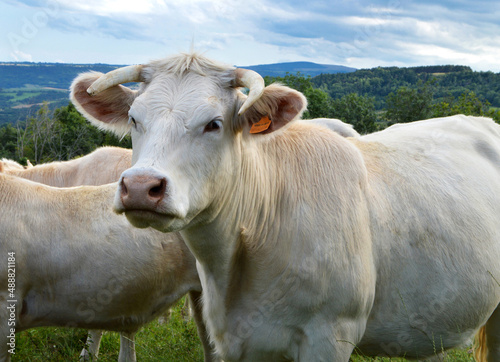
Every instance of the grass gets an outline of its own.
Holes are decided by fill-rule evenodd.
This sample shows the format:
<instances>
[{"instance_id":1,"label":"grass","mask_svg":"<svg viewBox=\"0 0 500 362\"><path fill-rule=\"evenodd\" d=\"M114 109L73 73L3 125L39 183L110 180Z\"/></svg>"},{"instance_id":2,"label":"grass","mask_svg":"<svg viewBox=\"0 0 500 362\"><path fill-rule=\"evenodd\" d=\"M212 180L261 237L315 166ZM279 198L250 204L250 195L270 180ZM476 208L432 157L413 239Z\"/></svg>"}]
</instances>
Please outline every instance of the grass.
<instances>
[{"instance_id":1,"label":"grass","mask_svg":"<svg viewBox=\"0 0 500 362\"><path fill-rule=\"evenodd\" d=\"M183 312L184 298L173 308L170 320L164 324L160 324L156 321L149 324L136 335L136 351L138 361L192 362L203 361L203 351L196 332L196 326L193 320L185 321ZM87 331L82 329L54 328L36 328L19 333L16 337L16 354L12 357L12 362L39 362L43 361L56 362L77 361L81 350L84 346L87 336ZM119 333L107 332L102 339L98 362L116 362L118 358L119 346ZM449 351L443 361L448 362L470 362L474 361L472 354L468 353L469 348L462 350ZM350 362L405 362L404 358L371 358L358 355L353 355Z\"/></svg>"},{"instance_id":2,"label":"grass","mask_svg":"<svg viewBox=\"0 0 500 362\"><path fill-rule=\"evenodd\" d=\"M9 102L16 103L16 102L20 102L26 99L28 99L32 97L38 96L42 94L42 92L33 90L24 90L21 92L13 92L7 93L9 92L3 92L2 94L9 97Z\"/></svg>"},{"instance_id":3,"label":"grass","mask_svg":"<svg viewBox=\"0 0 500 362\"><path fill-rule=\"evenodd\" d=\"M170 320L164 324L159 324L157 320L149 324L136 334L136 352L138 361L162 361L171 362L184 361L188 362L203 361L203 351L197 335L196 326L193 320L186 322L183 317L183 311L184 299L173 308ZM54 328L35 328L16 334L16 354L12 356L12 362L78 361L79 354L84 346L87 336L87 331L82 329ZM114 332L106 332L102 338L98 361L103 362L117 362L119 349L119 334Z\"/></svg>"}]
</instances>

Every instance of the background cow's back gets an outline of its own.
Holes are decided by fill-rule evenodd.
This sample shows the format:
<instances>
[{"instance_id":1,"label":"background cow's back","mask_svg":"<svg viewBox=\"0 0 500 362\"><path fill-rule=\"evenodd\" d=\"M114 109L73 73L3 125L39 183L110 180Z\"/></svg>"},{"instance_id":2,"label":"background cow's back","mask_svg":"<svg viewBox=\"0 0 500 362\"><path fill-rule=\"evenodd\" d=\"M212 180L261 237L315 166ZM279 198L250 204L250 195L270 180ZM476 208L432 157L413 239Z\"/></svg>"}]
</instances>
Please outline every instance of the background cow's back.
<instances>
[{"instance_id":1,"label":"background cow's back","mask_svg":"<svg viewBox=\"0 0 500 362\"><path fill-rule=\"evenodd\" d=\"M109 183L116 182L119 178L122 172L131 166L132 154L132 150L123 148L107 146L99 148L87 155L68 161L57 161L24 168L19 164L17 168L12 161L6 160L0 161L5 173L39 182L48 185L58 187L64 187L86 185L103 185Z\"/></svg>"}]
</instances>

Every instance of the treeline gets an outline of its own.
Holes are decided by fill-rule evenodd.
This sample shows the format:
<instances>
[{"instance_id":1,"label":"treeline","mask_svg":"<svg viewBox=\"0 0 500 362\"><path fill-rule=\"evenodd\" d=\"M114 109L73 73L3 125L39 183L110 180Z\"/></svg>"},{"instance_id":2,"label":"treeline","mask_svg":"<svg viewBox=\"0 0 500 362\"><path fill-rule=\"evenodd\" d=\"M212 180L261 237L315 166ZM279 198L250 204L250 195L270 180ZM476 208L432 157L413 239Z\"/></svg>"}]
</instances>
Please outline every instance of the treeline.
<instances>
[{"instance_id":1,"label":"treeline","mask_svg":"<svg viewBox=\"0 0 500 362\"><path fill-rule=\"evenodd\" d=\"M131 148L131 140L129 136L119 139L111 133L102 131L93 126L76 110L71 103L53 111L45 104L32 116L27 117L25 121L19 122L15 125L7 124L0 127L0 158L5 158L15 160L25 165L28 159L34 164L59 160L69 160L89 153L98 147L109 145Z\"/></svg>"},{"instance_id":2,"label":"treeline","mask_svg":"<svg viewBox=\"0 0 500 362\"><path fill-rule=\"evenodd\" d=\"M378 89L391 90L383 97L370 96L370 92L365 93L356 91L356 87L349 88L349 83L344 86L352 92L343 89L333 96L322 86L318 88L315 83L318 77L312 78L289 74L284 77L265 77L266 84L277 82L287 85L302 92L308 99L308 110L304 113L304 118L338 118L345 122L352 124L359 133L364 134L380 130L394 123L404 123L436 117L440 117L461 114L491 117L500 123L500 110L492 107L489 101L478 95L473 91L464 87L461 93L443 95L438 94L440 89L433 78L425 82L412 77L417 73L399 72L391 72L399 80L394 82L405 85L397 87L388 84L380 77L378 83L369 78L359 79L359 88L373 86L377 83ZM336 74L342 79L358 72L347 74ZM450 69L456 69L455 65Z\"/></svg>"},{"instance_id":3,"label":"treeline","mask_svg":"<svg viewBox=\"0 0 500 362\"><path fill-rule=\"evenodd\" d=\"M332 98L336 99L351 93L356 93L362 96L374 97L376 110L381 110L385 108L385 99L390 93L395 92L401 87L415 88L421 84L432 83L433 87L433 95L436 100L443 100L452 97L456 98L465 93L473 92L481 99L488 102L495 107L500 107L500 73L486 72L476 72L465 66L449 66L429 66L408 68L388 67L382 67L370 69L362 69L351 73L323 74L310 79L313 85L329 94Z\"/></svg>"},{"instance_id":4,"label":"treeline","mask_svg":"<svg viewBox=\"0 0 500 362\"><path fill-rule=\"evenodd\" d=\"M500 110L491 107L490 103L477 95L474 91L466 90L457 96L436 97L437 89L435 80L420 82L416 85L401 86L388 93L383 99L384 109L377 109L376 97L364 95L355 92L343 94L337 97L333 97L323 89L314 87L314 78L288 74L284 77L265 77L266 84L277 82L287 85L302 92L308 98L308 108L303 118L336 118L353 125L359 133L364 134L380 130L394 123L402 123L431 118L461 114L492 117L500 124ZM89 153L99 146L112 145L131 148L131 140L128 136L121 140L109 133L98 130L84 119L71 103L51 111L46 102L36 113L15 125L7 124L0 127L0 158L8 158L24 163L29 159L33 163L38 163L56 160L67 160Z\"/></svg>"}]
</instances>

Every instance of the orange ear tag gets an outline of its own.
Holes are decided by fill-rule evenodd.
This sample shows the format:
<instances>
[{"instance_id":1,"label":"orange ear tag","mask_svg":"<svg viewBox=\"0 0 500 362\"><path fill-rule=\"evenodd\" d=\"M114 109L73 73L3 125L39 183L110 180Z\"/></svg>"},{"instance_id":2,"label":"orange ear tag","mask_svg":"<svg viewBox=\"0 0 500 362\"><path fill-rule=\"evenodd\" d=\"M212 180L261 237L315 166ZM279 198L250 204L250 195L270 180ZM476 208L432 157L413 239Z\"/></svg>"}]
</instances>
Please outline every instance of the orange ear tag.
<instances>
[{"instance_id":1,"label":"orange ear tag","mask_svg":"<svg viewBox=\"0 0 500 362\"><path fill-rule=\"evenodd\" d=\"M270 127L272 121L270 120L268 116L263 116L259 122L253 124L250 130L250 132L251 134L260 133L266 130Z\"/></svg>"}]
</instances>

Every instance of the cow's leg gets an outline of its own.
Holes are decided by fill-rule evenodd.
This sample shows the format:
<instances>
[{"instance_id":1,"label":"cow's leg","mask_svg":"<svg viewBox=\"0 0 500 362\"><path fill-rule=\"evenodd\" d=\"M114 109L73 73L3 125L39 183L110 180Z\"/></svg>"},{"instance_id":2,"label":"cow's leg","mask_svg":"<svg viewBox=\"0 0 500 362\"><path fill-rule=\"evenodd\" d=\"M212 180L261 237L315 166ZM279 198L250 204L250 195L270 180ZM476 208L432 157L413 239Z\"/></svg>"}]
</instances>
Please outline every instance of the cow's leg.
<instances>
[{"instance_id":1,"label":"cow's leg","mask_svg":"<svg viewBox=\"0 0 500 362\"><path fill-rule=\"evenodd\" d=\"M166 312L165 312L158 318L158 322L160 325L164 325L165 324L170 320L172 312L170 307Z\"/></svg>"},{"instance_id":2,"label":"cow's leg","mask_svg":"<svg viewBox=\"0 0 500 362\"><path fill-rule=\"evenodd\" d=\"M191 298L185 298L185 300L184 305L182 309L182 314L184 318L185 321L189 321L193 316L193 314L191 306Z\"/></svg>"},{"instance_id":3,"label":"cow's leg","mask_svg":"<svg viewBox=\"0 0 500 362\"><path fill-rule=\"evenodd\" d=\"M205 362L223 361L216 356L209 339L209 336L203 319L202 312L202 293L193 291L189 293L189 297L194 319L197 325L198 334L203 346L204 354L204 358Z\"/></svg>"},{"instance_id":4,"label":"cow's leg","mask_svg":"<svg viewBox=\"0 0 500 362\"><path fill-rule=\"evenodd\" d=\"M120 348L118 362L136 362L135 342L134 338L136 332L130 333L121 332L120 337Z\"/></svg>"},{"instance_id":5,"label":"cow's leg","mask_svg":"<svg viewBox=\"0 0 500 362\"><path fill-rule=\"evenodd\" d=\"M97 359L101 340L103 334L103 330L89 330L89 333L87 339L85 348L81 351L80 356L80 361L87 361L91 359Z\"/></svg>"},{"instance_id":6,"label":"cow's leg","mask_svg":"<svg viewBox=\"0 0 500 362\"><path fill-rule=\"evenodd\" d=\"M487 350L487 361L489 362L500 361L500 304L488 320L485 326Z\"/></svg>"}]
</instances>

